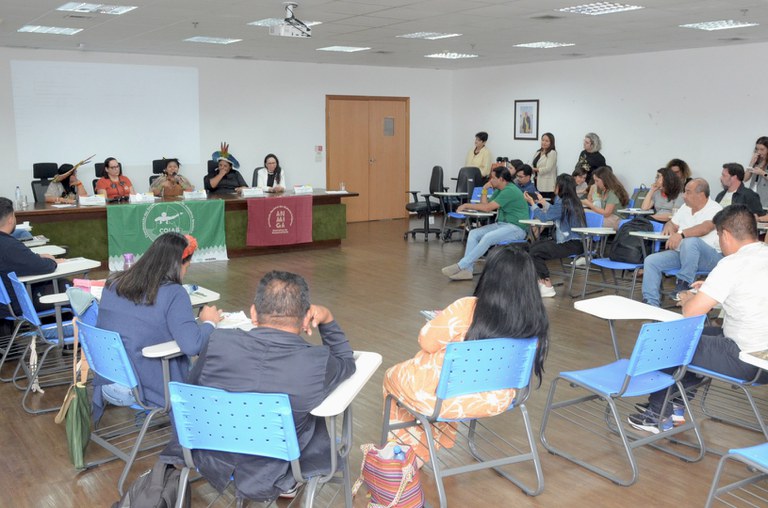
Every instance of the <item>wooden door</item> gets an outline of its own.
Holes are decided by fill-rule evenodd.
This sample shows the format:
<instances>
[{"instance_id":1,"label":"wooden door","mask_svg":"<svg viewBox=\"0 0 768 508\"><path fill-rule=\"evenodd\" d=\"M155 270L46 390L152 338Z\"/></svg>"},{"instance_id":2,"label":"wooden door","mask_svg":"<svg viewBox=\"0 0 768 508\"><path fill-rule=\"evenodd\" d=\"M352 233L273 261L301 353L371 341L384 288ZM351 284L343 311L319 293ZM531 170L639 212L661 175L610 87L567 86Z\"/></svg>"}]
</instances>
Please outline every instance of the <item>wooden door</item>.
<instances>
[{"instance_id":1,"label":"wooden door","mask_svg":"<svg viewBox=\"0 0 768 508\"><path fill-rule=\"evenodd\" d=\"M405 205L408 201L407 191L409 179L408 157L409 107L408 98L365 97L349 96L328 96L326 100L327 152L327 170L326 187L335 190L342 180L350 191L359 192L359 197L346 200L348 222L401 218L406 216Z\"/></svg>"}]
</instances>

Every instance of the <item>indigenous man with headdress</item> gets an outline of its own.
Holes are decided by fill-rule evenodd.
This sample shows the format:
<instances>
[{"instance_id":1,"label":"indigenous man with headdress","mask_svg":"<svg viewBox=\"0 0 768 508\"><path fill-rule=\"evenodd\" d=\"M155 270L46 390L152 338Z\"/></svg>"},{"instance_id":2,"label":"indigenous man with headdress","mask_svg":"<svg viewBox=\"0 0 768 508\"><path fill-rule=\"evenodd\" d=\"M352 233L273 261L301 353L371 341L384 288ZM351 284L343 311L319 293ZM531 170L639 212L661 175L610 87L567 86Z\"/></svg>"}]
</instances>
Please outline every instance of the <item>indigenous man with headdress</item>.
<instances>
[{"instance_id":1,"label":"indigenous man with headdress","mask_svg":"<svg viewBox=\"0 0 768 508\"><path fill-rule=\"evenodd\" d=\"M209 173L204 179L204 185L206 190L212 193L235 193L248 186L242 175L237 170L241 164L229 153L229 146L226 142L222 142L219 151L212 153L212 160L218 161L218 167L213 173Z\"/></svg>"}]
</instances>

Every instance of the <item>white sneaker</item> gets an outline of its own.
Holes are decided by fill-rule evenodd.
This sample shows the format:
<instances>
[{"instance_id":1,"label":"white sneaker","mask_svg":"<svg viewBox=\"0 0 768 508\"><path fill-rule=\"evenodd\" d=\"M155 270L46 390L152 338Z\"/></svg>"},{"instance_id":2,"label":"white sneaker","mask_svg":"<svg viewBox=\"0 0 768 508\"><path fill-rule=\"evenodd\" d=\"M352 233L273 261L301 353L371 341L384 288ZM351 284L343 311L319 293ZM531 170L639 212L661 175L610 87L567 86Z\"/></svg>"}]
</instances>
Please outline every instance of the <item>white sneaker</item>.
<instances>
[{"instance_id":1,"label":"white sneaker","mask_svg":"<svg viewBox=\"0 0 768 508\"><path fill-rule=\"evenodd\" d=\"M544 284L539 284L540 293L542 298L550 298L556 296L556 290L551 286L547 286Z\"/></svg>"},{"instance_id":2,"label":"white sneaker","mask_svg":"<svg viewBox=\"0 0 768 508\"><path fill-rule=\"evenodd\" d=\"M583 256L579 256L574 262L575 266L584 266L586 265L586 261L584 257Z\"/></svg>"}]
</instances>

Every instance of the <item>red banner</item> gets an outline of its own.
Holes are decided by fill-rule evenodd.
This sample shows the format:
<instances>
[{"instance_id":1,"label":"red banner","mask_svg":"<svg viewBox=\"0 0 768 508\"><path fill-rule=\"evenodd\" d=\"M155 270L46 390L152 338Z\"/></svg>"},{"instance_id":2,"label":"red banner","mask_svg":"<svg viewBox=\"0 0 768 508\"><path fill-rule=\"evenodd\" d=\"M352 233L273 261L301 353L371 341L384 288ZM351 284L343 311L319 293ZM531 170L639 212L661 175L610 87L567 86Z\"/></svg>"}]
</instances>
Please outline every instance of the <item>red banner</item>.
<instances>
[{"instance_id":1,"label":"red banner","mask_svg":"<svg viewBox=\"0 0 768 508\"><path fill-rule=\"evenodd\" d=\"M301 243L308 243L312 241L312 195L290 196L259 198L248 199L248 217L247 246L268 246L287 245Z\"/></svg>"}]
</instances>

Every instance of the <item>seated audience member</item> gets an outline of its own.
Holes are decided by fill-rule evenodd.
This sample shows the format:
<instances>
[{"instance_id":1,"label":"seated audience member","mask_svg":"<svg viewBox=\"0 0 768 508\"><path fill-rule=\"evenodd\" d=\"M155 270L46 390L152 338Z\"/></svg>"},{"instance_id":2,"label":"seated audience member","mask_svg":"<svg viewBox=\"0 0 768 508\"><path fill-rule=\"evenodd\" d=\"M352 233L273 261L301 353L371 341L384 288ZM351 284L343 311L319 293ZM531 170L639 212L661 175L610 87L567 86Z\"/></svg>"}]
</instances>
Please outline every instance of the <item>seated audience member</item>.
<instances>
[{"instance_id":1,"label":"seated audience member","mask_svg":"<svg viewBox=\"0 0 768 508\"><path fill-rule=\"evenodd\" d=\"M593 172L600 167L606 166L606 162L605 158L600 152L602 146L600 138L597 134L590 132L585 135L583 144L583 148L575 167L584 169L587 173L587 183L591 185L593 182Z\"/></svg>"},{"instance_id":2,"label":"seated audience member","mask_svg":"<svg viewBox=\"0 0 768 508\"><path fill-rule=\"evenodd\" d=\"M532 196L534 196L539 192L532 181L533 170L530 165L525 164L516 170L516 176L515 183L522 192L527 193Z\"/></svg>"},{"instance_id":3,"label":"seated audience member","mask_svg":"<svg viewBox=\"0 0 768 508\"><path fill-rule=\"evenodd\" d=\"M505 241L523 240L527 233L527 225L518 222L529 218L529 211L522 192L512 181L512 175L507 168L499 167L493 169L489 180L483 187L480 203L464 203L455 210L460 213L465 210L476 210L484 212L497 212L496 222L470 231L465 249L464 257L457 263L443 268L442 273L453 280L472 280L474 262L486 253L488 249L492 246ZM487 190L491 188L496 189L489 200Z\"/></svg>"},{"instance_id":4,"label":"seated audience member","mask_svg":"<svg viewBox=\"0 0 768 508\"><path fill-rule=\"evenodd\" d=\"M755 149L748 168L747 168L744 181L746 186L757 193L760 197L761 202L768 203L768 137L762 136L756 140Z\"/></svg>"},{"instance_id":5,"label":"seated audience member","mask_svg":"<svg viewBox=\"0 0 768 508\"><path fill-rule=\"evenodd\" d=\"M759 195L755 192L745 187L743 182L745 173L744 169L739 163L725 163L723 167L720 180L724 190L719 193L715 199L723 208L732 204L744 204L754 214L761 217L767 213L763 208Z\"/></svg>"},{"instance_id":6,"label":"seated audience member","mask_svg":"<svg viewBox=\"0 0 768 508\"><path fill-rule=\"evenodd\" d=\"M161 359L143 357L142 351L144 347L175 340L184 355L170 360L170 380L185 382L190 364L189 358L199 354L220 319L219 312L215 306L203 306L196 321L189 294L182 284L198 242L192 236L169 232L158 237L136 263L126 271L115 273L108 278L101 298L97 323L97 327L119 333L139 381L139 390L145 402L156 405L164 405L164 387ZM131 391L98 377L94 383L94 420L98 421L104 406L102 398L115 405L131 405L134 401Z\"/></svg>"},{"instance_id":7,"label":"seated audience member","mask_svg":"<svg viewBox=\"0 0 768 508\"><path fill-rule=\"evenodd\" d=\"M119 162L114 157L109 157L104 162L104 175L96 182L96 193L100 195L104 195L107 200L128 200L129 195L136 193L129 178L123 175Z\"/></svg>"},{"instance_id":8,"label":"seated audience member","mask_svg":"<svg viewBox=\"0 0 768 508\"><path fill-rule=\"evenodd\" d=\"M711 271L722 257L719 249L717 233L712 220L716 213L723 208L710 197L709 185L704 179L696 178L685 184L684 204L664 227L663 233L670 236L663 251L652 254L645 258L642 291L644 301L651 305L660 306L661 296L660 290L663 272L667 270L678 269L675 293L689 289L695 278L697 271Z\"/></svg>"},{"instance_id":9,"label":"seated audience member","mask_svg":"<svg viewBox=\"0 0 768 508\"><path fill-rule=\"evenodd\" d=\"M162 174L155 179L151 186L151 190L155 196L172 197L182 195L184 191L193 191L194 187L188 179L179 173L181 164L178 159L174 158L166 159L166 167Z\"/></svg>"},{"instance_id":10,"label":"seated audience member","mask_svg":"<svg viewBox=\"0 0 768 508\"><path fill-rule=\"evenodd\" d=\"M611 166L603 166L596 169L593 174L594 184L588 197L582 201L584 207L603 216L604 218L604 227L609 227L616 230L621 217L617 213L621 207L626 207L629 201L629 197L626 191L614 174Z\"/></svg>"},{"instance_id":11,"label":"seated audience member","mask_svg":"<svg viewBox=\"0 0 768 508\"><path fill-rule=\"evenodd\" d=\"M258 169L255 186L261 188L267 192L284 192L288 186L285 172L282 168L276 155L272 154L268 154L264 160L264 170Z\"/></svg>"},{"instance_id":12,"label":"seated audience member","mask_svg":"<svg viewBox=\"0 0 768 508\"><path fill-rule=\"evenodd\" d=\"M765 332L764 312L768 305L768 294L765 290L768 285L768 245L758 241L755 217L745 205L733 204L716 213L713 219L722 252L725 257L714 268L705 280L694 283L697 293L683 292L680 297L684 317L705 315L719 303L724 311L723 327L705 327L691 364L725 375L747 380L753 379L757 373L758 368L739 359L739 353L759 351L768 348L768 336ZM629 416L629 422L636 428L658 433L659 414L663 415L662 430L667 430L674 425L669 416L674 412L674 419L684 419L684 406L670 404L662 411L666 390L650 394L648 409L643 413ZM701 381L694 375L687 372L682 381L683 387L688 388Z\"/></svg>"},{"instance_id":13,"label":"seated audience member","mask_svg":"<svg viewBox=\"0 0 768 508\"><path fill-rule=\"evenodd\" d=\"M189 383L237 392L284 393L289 396L302 459L309 459L322 464L329 459L330 441L324 418L314 416L309 412L321 403L328 394L355 372L355 362L349 342L328 308L311 304L308 285L302 277L293 273L273 271L266 274L260 281L250 313L254 328L247 332L239 329L218 330L214 332L189 375ZM222 452L195 450L193 454L194 461L201 474L219 491L224 490L233 476L237 495L260 501L270 500L297 487L288 461ZM301 335L302 331L311 336L313 327L319 328L322 345L308 343Z\"/></svg>"},{"instance_id":14,"label":"seated audience member","mask_svg":"<svg viewBox=\"0 0 768 508\"><path fill-rule=\"evenodd\" d=\"M534 155L532 162L535 174L534 182L536 187L546 199L550 199L554 197L554 188L557 175L557 153L555 145L555 136L551 133L547 132L542 135L540 148Z\"/></svg>"},{"instance_id":15,"label":"seated audience member","mask_svg":"<svg viewBox=\"0 0 768 508\"><path fill-rule=\"evenodd\" d=\"M436 391L448 343L493 338L524 338L535 337L539 339L534 366L534 372L540 383L548 348L549 321L537 285L536 272L530 255L512 246L497 249L490 254L473 296L458 299L421 328L418 339L420 350L413 358L392 367L385 373L383 386L385 395L392 394L412 409L424 414L433 414L436 402ZM492 416L506 411L517 395L515 390L497 390L478 394L459 396L448 400L442 405L440 415L443 419ZM420 426L394 431L398 439L413 447L423 461L428 457ZM456 423L442 422L435 424L439 430L435 435L437 445L451 447L456 433ZM412 421L412 415L392 404L390 419L392 423Z\"/></svg>"},{"instance_id":16,"label":"seated audience member","mask_svg":"<svg viewBox=\"0 0 768 508\"><path fill-rule=\"evenodd\" d=\"M213 174L209 174L204 177L204 186L207 191L213 193L235 193L240 191L248 186L243 177L237 170L240 164L229 151L229 145L226 143L221 143L220 151L217 151L212 154L212 160L218 161L218 167Z\"/></svg>"},{"instance_id":17,"label":"seated audience member","mask_svg":"<svg viewBox=\"0 0 768 508\"><path fill-rule=\"evenodd\" d=\"M56 177L54 176L47 189L45 195L45 203L63 203L72 204L77 202L77 196L86 196L88 195L82 183L77 177L77 168L70 164L62 164L58 169Z\"/></svg>"},{"instance_id":18,"label":"seated audience member","mask_svg":"<svg viewBox=\"0 0 768 508\"><path fill-rule=\"evenodd\" d=\"M667 222L674 212L682 206L683 202L683 182L669 168L660 168L657 172L656 178L645 197L641 205L642 210L654 210L655 213L651 216L651 219L662 222Z\"/></svg>"},{"instance_id":19,"label":"seated audience member","mask_svg":"<svg viewBox=\"0 0 768 508\"><path fill-rule=\"evenodd\" d=\"M469 150L465 159L464 167L477 167L479 168L484 179L488 179L491 169L492 157L490 151L486 145L488 138L488 132L478 132L475 137L473 148Z\"/></svg>"},{"instance_id":20,"label":"seated audience member","mask_svg":"<svg viewBox=\"0 0 768 508\"><path fill-rule=\"evenodd\" d=\"M672 159L667 163L666 168L670 169L681 181L684 186L692 177L692 173L690 168L684 160L675 158L676 159Z\"/></svg>"},{"instance_id":21,"label":"seated audience member","mask_svg":"<svg viewBox=\"0 0 768 508\"><path fill-rule=\"evenodd\" d=\"M571 231L572 227L584 227L586 223L584 211L580 201L577 196L575 182L572 176L566 174L562 174L557 177L555 185L555 198L552 204L546 201L541 194L537 194L536 201L527 193L525 198L533 211L534 218L544 221L553 221L555 225L555 238L540 239L531 245L529 250L537 273L540 292L542 297L553 297L557 294L551 282L546 261L553 259L559 259L574 255L580 255L583 251L583 246L580 235Z\"/></svg>"},{"instance_id":22,"label":"seated audience member","mask_svg":"<svg viewBox=\"0 0 768 508\"><path fill-rule=\"evenodd\" d=\"M58 264L65 259L56 259L48 254L36 254L21 242L11 236L17 224L12 200L0 196L0 278L8 293L12 297L14 314L21 315L21 309L13 296L15 293L7 277L8 273L15 272L18 277L33 275L40 275L55 272ZM51 307L40 305L39 300L40 296L54 292L52 282L45 282L32 285L32 293L35 307L39 310ZM10 315L6 306L0 306L0 322Z\"/></svg>"},{"instance_id":23,"label":"seated audience member","mask_svg":"<svg viewBox=\"0 0 768 508\"><path fill-rule=\"evenodd\" d=\"M577 197L582 200L586 199L588 194L589 186L586 180L587 180L588 172L582 168L577 167L572 173L576 186Z\"/></svg>"}]
</instances>

